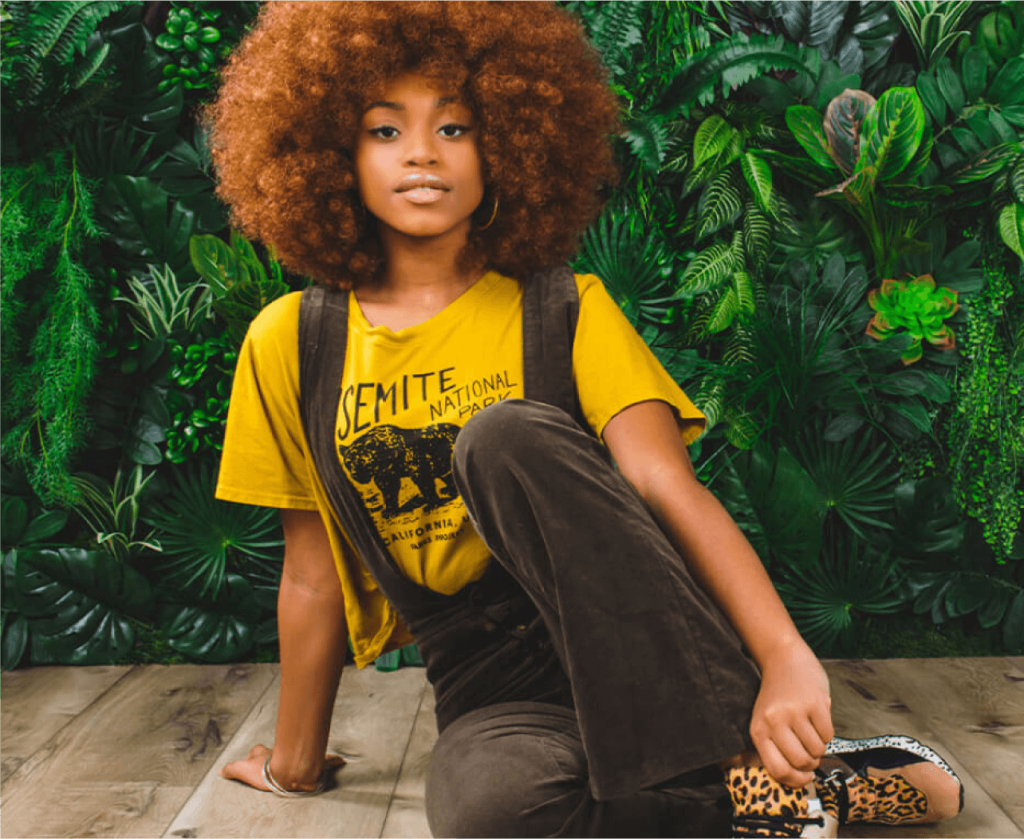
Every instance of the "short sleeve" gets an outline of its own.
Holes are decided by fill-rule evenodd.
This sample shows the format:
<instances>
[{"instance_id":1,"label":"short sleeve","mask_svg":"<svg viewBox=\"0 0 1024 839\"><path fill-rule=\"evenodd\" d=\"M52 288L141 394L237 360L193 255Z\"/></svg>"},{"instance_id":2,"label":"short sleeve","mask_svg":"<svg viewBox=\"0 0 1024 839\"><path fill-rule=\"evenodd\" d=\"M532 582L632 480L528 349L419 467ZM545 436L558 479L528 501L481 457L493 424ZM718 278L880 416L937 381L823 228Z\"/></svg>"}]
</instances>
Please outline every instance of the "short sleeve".
<instances>
[{"instance_id":1,"label":"short sleeve","mask_svg":"<svg viewBox=\"0 0 1024 839\"><path fill-rule=\"evenodd\" d=\"M668 403L677 413L684 442L688 445L698 438L706 426L705 417L669 375L623 314L597 277L593 275L576 275L580 299L580 310L573 350L573 367L577 390L584 416L595 432L600 436L609 420L627 407L644 401L659 400Z\"/></svg>"},{"instance_id":2,"label":"short sleeve","mask_svg":"<svg viewBox=\"0 0 1024 839\"><path fill-rule=\"evenodd\" d=\"M223 449L215 497L223 500L269 507L316 510L317 506L307 464L305 441L299 410L298 322L301 293L294 292L272 302L253 320L240 351L232 387Z\"/></svg>"}]
</instances>

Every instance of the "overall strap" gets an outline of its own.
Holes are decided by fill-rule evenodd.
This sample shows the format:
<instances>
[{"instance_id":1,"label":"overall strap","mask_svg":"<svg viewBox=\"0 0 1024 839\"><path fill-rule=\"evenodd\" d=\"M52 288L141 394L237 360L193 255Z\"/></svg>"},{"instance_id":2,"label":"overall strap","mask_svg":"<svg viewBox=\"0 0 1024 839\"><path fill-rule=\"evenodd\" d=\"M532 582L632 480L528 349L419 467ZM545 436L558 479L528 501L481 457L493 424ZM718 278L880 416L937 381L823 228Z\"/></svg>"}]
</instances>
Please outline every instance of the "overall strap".
<instances>
[{"instance_id":1,"label":"overall strap","mask_svg":"<svg viewBox=\"0 0 1024 839\"><path fill-rule=\"evenodd\" d=\"M350 541L383 592L398 607L407 623L418 608L429 609L448 601L446 597L414 583L402 574L383 544L378 531L357 490L342 469L335 444L336 422L347 348L349 292L314 284L304 290L300 307L299 334L300 368L300 416L317 472L333 508Z\"/></svg>"},{"instance_id":2,"label":"overall strap","mask_svg":"<svg viewBox=\"0 0 1024 839\"><path fill-rule=\"evenodd\" d=\"M572 351L579 311L579 297L574 274L569 266L565 264L534 274L524 286L523 301L523 344L524 394L527 399L546 403L560 408L580 422L580 414L573 376Z\"/></svg>"}]
</instances>

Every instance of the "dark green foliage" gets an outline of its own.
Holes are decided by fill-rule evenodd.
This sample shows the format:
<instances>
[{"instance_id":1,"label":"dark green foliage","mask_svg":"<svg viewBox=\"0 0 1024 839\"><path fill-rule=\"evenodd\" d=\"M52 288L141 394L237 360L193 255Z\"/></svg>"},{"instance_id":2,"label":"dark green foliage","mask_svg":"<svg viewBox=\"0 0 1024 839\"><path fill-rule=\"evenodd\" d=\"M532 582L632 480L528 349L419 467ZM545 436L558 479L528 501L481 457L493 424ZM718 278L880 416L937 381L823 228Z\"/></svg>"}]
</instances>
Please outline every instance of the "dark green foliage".
<instances>
[{"instance_id":1,"label":"dark green foliage","mask_svg":"<svg viewBox=\"0 0 1024 839\"><path fill-rule=\"evenodd\" d=\"M108 63L110 46L97 31L98 25L114 13L133 4L126 2L109 2L105 0L53 0L46 2L20 0L3 4L2 58L0 62L0 80L2 84L2 108L5 126L4 137L5 158L22 151L29 155L38 154L37 144L47 145L53 133L65 132L116 88L117 80Z\"/></svg>"},{"instance_id":2,"label":"dark green foliage","mask_svg":"<svg viewBox=\"0 0 1024 839\"><path fill-rule=\"evenodd\" d=\"M18 550L9 555L13 568L12 593L15 606L27 618L31 633L31 653L33 662L40 664L95 664L106 663L121 657L134 642L134 632L129 617L149 618L153 605L151 589L145 578L130 566L119 562L107 553L70 548L55 550Z\"/></svg>"},{"instance_id":3,"label":"dark green foliage","mask_svg":"<svg viewBox=\"0 0 1024 839\"><path fill-rule=\"evenodd\" d=\"M193 594L186 602L169 602L162 608L160 625L172 648L194 659L207 662L219 662L236 661L250 650L256 641L257 624L263 613L254 596L252 585L239 574L226 574L218 597Z\"/></svg>"},{"instance_id":4,"label":"dark green foliage","mask_svg":"<svg viewBox=\"0 0 1024 839\"><path fill-rule=\"evenodd\" d=\"M176 473L169 495L151 507L144 517L156 527L156 535L163 550L159 560L161 575L177 586L191 589L203 596L218 597L231 569L246 570L249 565L281 563L283 543L277 515L273 510L223 501L214 498L214 475L205 467L181 469Z\"/></svg>"},{"instance_id":5,"label":"dark green foliage","mask_svg":"<svg viewBox=\"0 0 1024 839\"><path fill-rule=\"evenodd\" d=\"M0 257L5 267L0 286L2 309L3 422L2 453L7 462L24 464L34 489L48 502L69 501L77 497L68 475L71 461L89 429L86 403L96 371L98 316L95 301L95 280L86 263L87 243L101 234L94 221L94 187L78 174L75 157L55 152L25 167L8 169L3 180Z\"/></svg>"},{"instance_id":6,"label":"dark green foliage","mask_svg":"<svg viewBox=\"0 0 1024 839\"><path fill-rule=\"evenodd\" d=\"M901 609L906 601L899 591L902 578L898 563L890 556L877 552L866 542L845 535L839 537L823 551L818 562L808 566L789 566L782 575L777 587L802 635L819 655L848 654L853 651L856 638L856 621L866 615L891 614Z\"/></svg>"}]
</instances>

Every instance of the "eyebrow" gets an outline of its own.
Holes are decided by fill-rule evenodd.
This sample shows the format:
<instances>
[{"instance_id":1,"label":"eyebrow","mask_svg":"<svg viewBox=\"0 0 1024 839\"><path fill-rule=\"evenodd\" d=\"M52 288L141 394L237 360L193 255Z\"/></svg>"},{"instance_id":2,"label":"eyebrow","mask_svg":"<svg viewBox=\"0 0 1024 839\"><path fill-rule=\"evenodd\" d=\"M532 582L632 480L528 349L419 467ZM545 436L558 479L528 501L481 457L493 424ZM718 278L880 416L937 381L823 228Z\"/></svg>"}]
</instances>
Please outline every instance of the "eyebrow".
<instances>
[{"instance_id":1,"label":"eyebrow","mask_svg":"<svg viewBox=\"0 0 1024 839\"><path fill-rule=\"evenodd\" d=\"M369 111L375 108L383 108L396 111L402 111L406 110L404 105L396 102L383 100L369 104L365 110ZM458 97L452 96L439 98L435 103L435 108L440 108L450 104L459 102Z\"/></svg>"}]
</instances>

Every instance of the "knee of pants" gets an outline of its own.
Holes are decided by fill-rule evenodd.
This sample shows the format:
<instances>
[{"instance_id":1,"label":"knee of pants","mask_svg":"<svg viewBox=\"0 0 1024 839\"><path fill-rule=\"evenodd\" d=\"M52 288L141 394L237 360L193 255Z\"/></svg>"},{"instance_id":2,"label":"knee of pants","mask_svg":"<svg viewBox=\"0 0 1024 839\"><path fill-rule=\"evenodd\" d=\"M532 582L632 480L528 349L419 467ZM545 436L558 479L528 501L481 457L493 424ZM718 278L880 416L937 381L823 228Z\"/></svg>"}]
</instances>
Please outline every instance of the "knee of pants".
<instances>
[{"instance_id":1,"label":"knee of pants","mask_svg":"<svg viewBox=\"0 0 1024 839\"><path fill-rule=\"evenodd\" d=\"M553 422L564 425L573 422L564 411L547 404L521 399L508 399L490 406L472 416L461 429L456 439L453 456L453 464L457 474L465 474L466 469L479 457L491 470L505 459L509 463L522 463L524 458L543 450L549 436L543 427Z\"/></svg>"},{"instance_id":2,"label":"knee of pants","mask_svg":"<svg viewBox=\"0 0 1024 839\"><path fill-rule=\"evenodd\" d=\"M465 741L450 748L446 747L443 736L432 757L426 785L426 809L429 824L434 837L533 837L558 835L589 796L587 778L573 769L571 758L556 760L548 747L535 734L520 734L510 731L483 742L477 742L468 749Z\"/></svg>"}]
</instances>

